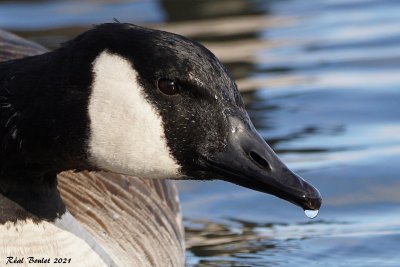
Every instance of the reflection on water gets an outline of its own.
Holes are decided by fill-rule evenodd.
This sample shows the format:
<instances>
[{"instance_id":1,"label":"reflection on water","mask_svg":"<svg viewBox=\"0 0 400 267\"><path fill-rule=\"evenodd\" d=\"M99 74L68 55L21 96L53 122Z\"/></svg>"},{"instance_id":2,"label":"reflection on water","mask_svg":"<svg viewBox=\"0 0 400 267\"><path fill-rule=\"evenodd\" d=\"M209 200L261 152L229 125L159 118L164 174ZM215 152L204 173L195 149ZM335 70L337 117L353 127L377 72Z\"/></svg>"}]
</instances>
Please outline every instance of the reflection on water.
<instances>
[{"instance_id":1,"label":"reflection on water","mask_svg":"<svg viewBox=\"0 0 400 267\"><path fill-rule=\"evenodd\" d=\"M398 239L391 237L400 235L400 227L398 223L392 222L386 218L381 218L381 220L373 223L367 222L326 221L320 220L303 223L256 223L233 219L220 222L198 221L186 221L187 236L190 241L188 245L190 250L190 264L199 266L305 266L296 264L305 264L313 266L346 266L333 261L331 252L346 254L355 265L350 266L372 266L373 262L378 263L378 259L370 259L366 252L374 246L357 240L385 239L385 243L393 246L384 249L386 253L393 255L397 253L396 243ZM356 263L356 259L361 260L364 256L368 261ZM335 243L340 243L341 247L338 252ZM307 256L302 254L302 250L308 250ZM326 263L320 264L324 259L328 259ZM389 259L392 264L395 260ZM319 243L324 246L319 247Z\"/></svg>"},{"instance_id":2,"label":"reflection on water","mask_svg":"<svg viewBox=\"0 0 400 267\"><path fill-rule=\"evenodd\" d=\"M335 0L305 1L301 0L271 1L246 0L222 1L203 0L125 1L72 1L0 1L0 27L13 31L52 48L94 24L109 21L113 19L147 25L183 34L201 41L221 58L231 71L241 89L252 120L261 133L287 164L319 188L325 200L317 219L309 221L301 210L281 200L222 182L179 182L187 232L188 266L399 266L400 224L400 184L399 180L400 162L400 2L396 0Z\"/></svg>"},{"instance_id":3,"label":"reflection on water","mask_svg":"<svg viewBox=\"0 0 400 267\"><path fill-rule=\"evenodd\" d=\"M190 1L174 0L161 0L160 2L167 15L167 21L170 22L185 21L212 20L212 19L224 17L230 17L255 14L266 14L262 11L256 9L254 4L250 1L236 0L221 0L217 1L213 0L194 0Z\"/></svg>"}]
</instances>

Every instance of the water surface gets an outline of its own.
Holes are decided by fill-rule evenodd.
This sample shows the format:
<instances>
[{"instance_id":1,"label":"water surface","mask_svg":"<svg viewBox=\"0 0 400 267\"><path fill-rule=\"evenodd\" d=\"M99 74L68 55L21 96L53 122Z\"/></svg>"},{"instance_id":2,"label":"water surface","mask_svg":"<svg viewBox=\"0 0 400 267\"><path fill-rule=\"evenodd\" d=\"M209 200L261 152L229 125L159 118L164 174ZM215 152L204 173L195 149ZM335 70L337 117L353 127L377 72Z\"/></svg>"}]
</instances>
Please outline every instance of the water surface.
<instances>
[{"instance_id":1,"label":"water surface","mask_svg":"<svg viewBox=\"0 0 400 267\"><path fill-rule=\"evenodd\" d=\"M183 1L72 1L0 1L0 27L17 33L52 48L94 24L109 21L113 19L161 28L187 35L203 42L223 60L237 80L243 92L250 115L263 136L289 166L319 188L324 198L323 206L317 218L310 221L300 209L279 199L222 182L179 182L187 235L187 259L190 266L400 266L400 94L400 2L395 0L248 1L244 0L222 1L203 0Z\"/></svg>"}]
</instances>

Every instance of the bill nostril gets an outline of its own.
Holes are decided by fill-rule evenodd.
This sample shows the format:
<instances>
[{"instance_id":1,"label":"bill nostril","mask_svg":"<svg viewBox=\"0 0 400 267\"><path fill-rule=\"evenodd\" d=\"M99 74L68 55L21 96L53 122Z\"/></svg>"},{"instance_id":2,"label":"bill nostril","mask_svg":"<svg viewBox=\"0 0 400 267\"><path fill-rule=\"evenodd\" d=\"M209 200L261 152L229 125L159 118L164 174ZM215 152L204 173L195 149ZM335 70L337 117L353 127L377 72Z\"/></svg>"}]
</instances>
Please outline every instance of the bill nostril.
<instances>
[{"instance_id":1,"label":"bill nostril","mask_svg":"<svg viewBox=\"0 0 400 267\"><path fill-rule=\"evenodd\" d=\"M253 151L252 150L249 154L250 158L256 163L263 168L269 171L271 171L271 168L269 163L262 157L255 152Z\"/></svg>"}]
</instances>

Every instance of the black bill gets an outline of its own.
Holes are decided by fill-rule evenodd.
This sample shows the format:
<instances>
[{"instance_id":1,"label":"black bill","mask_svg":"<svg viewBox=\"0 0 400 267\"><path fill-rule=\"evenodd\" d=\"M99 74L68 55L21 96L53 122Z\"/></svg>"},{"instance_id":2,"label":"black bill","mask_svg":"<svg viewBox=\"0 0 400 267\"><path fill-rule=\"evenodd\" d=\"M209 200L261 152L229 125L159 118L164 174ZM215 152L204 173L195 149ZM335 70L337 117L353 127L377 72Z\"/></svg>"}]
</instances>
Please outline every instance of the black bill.
<instances>
[{"instance_id":1,"label":"black bill","mask_svg":"<svg viewBox=\"0 0 400 267\"><path fill-rule=\"evenodd\" d=\"M248 118L240 119L237 117L229 117L230 130L228 136L227 145L224 150L205 160L208 169L219 176L220 179L262 192L274 195L288 201L301 207L305 210L319 210L322 200L319 191L307 182L287 168L280 160L274 152L257 132Z\"/></svg>"}]
</instances>

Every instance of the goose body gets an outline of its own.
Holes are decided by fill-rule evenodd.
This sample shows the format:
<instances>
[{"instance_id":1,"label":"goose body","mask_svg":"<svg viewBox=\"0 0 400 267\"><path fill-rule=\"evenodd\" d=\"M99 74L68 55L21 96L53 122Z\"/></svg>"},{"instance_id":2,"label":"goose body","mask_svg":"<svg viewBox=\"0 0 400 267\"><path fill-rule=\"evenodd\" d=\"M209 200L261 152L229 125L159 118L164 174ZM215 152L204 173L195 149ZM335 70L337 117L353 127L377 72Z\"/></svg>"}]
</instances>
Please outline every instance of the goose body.
<instances>
[{"instance_id":1,"label":"goose body","mask_svg":"<svg viewBox=\"0 0 400 267\"><path fill-rule=\"evenodd\" d=\"M44 48L0 31L0 49L0 60L0 111L0 259L27 260L28 255L38 260L50 258L50 267L55 258L70 259L72 266L184 266L184 248L182 223L177 192L172 182L162 178L183 179L221 179L283 198L305 209L317 210L321 204L321 197L318 191L287 168L255 130L246 112L236 85L224 67L213 54L197 42L174 34L121 23L111 23L100 25L82 34L55 51L47 52Z\"/></svg>"},{"instance_id":2,"label":"goose body","mask_svg":"<svg viewBox=\"0 0 400 267\"><path fill-rule=\"evenodd\" d=\"M184 266L184 233L178 195L177 191L172 181L155 179L151 180L130 176L100 172L63 172L58 175L58 189L68 211L55 221L37 220L34 215L30 215L31 219L18 220L13 214L25 210L20 205L0 195L0 266L6 265L7 261L18 263L18 266L34 266L34 259L42 266L59 266L61 263L54 263L56 259L64 261L70 266ZM6 32L0 30L0 61L10 60L40 54L48 52L45 48Z\"/></svg>"}]
</instances>

